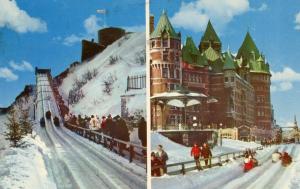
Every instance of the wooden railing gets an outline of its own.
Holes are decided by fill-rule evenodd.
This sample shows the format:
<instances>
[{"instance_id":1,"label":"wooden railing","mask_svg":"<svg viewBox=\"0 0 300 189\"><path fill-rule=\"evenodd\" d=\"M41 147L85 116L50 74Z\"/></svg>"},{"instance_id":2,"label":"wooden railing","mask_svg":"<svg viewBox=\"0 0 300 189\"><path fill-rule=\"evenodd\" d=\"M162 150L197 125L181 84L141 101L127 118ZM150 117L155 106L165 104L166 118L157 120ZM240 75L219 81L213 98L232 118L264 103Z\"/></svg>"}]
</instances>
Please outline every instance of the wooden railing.
<instances>
[{"instance_id":1,"label":"wooden railing","mask_svg":"<svg viewBox=\"0 0 300 189\"><path fill-rule=\"evenodd\" d=\"M201 158L199 159L201 167L201 169L205 169L217 166L221 166L225 163L230 161L230 159L234 159L244 157L244 155L246 151L235 151L237 152L233 152L221 154L214 156L210 158ZM187 172L195 170L197 170L196 163L195 165L195 160L190 160L192 161L179 162L177 163L167 164L167 174L170 175L176 175L183 174L183 175ZM263 147L258 147L254 149L251 150L254 151L261 150L262 148ZM157 168L161 168L161 166L157 166L155 167L151 167L152 171L153 170ZM208 162L208 165L205 165L205 160L209 161Z\"/></svg>"},{"instance_id":2,"label":"wooden railing","mask_svg":"<svg viewBox=\"0 0 300 189\"><path fill-rule=\"evenodd\" d=\"M98 144L102 144L105 147L116 153L125 155L124 156L124 157L129 159L129 162L136 160L140 162L146 166L146 152L147 148L133 143L114 138L105 134L101 132L89 129L83 128L73 124L66 122L64 123L65 127L81 136L86 138Z\"/></svg>"}]
</instances>

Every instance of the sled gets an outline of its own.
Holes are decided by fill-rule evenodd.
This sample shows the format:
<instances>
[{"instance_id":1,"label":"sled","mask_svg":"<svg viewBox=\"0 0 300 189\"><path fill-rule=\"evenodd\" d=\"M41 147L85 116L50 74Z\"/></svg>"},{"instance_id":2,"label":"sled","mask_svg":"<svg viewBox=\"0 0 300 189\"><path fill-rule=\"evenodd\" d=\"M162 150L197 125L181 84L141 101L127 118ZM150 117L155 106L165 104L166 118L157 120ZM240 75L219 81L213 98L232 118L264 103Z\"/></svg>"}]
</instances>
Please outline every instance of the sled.
<instances>
[{"instance_id":1,"label":"sled","mask_svg":"<svg viewBox=\"0 0 300 189\"><path fill-rule=\"evenodd\" d=\"M47 119L51 119L51 112L49 111L46 112L46 117Z\"/></svg>"}]
</instances>

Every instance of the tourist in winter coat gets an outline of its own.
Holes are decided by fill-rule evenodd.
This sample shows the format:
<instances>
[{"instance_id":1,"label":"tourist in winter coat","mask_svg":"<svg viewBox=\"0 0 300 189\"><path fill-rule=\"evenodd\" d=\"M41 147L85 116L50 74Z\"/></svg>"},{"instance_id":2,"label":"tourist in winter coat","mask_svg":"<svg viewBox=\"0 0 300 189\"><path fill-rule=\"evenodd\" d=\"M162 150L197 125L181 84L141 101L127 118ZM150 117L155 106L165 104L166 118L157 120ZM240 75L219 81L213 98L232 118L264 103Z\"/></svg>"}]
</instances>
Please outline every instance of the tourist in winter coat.
<instances>
[{"instance_id":1,"label":"tourist in winter coat","mask_svg":"<svg viewBox=\"0 0 300 189\"><path fill-rule=\"evenodd\" d=\"M286 152L284 152L282 156L282 165L285 167L291 164L292 160L292 157Z\"/></svg>"},{"instance_id":2,"label":"tourist in winter coat","mask_svg":"<svg viewBox=\"0 0 300 189\"><path fill-rule=\"evenodd\" d=\"M191 156L194 157L195 163L196 163L196 167L199 171L201 168L201 167L199 159L201 155L201 151L199 146L195 143L191 150Z\"/></svg>"},{"instance_id":3,"label":"tourist in winter coat","mask_svg":"<svg viewBox=\"0 0 300 189\"><path fill-rule=\"evenodd\" d=\"M142 117L139 122L138 125L138 136L141 141L142 145L142 146L146 147L147 145L147 125L145 120L144 117Z\"/></svg>"},{"instance_id":4,"label":"tourist in winter coat","mask_svg":"<svg viewBox=\"0 0 300 189\"><path fill-rule=\"evenodd\" d=\"M244 172L247 172L253 168L253 162L251 158L251 156L247 155L244 160Z\"/></svg>"},{"instance_id":5,"label":"tourist in winter coat","mask_svg":"<svg viewBox=\"0 0 300 189\"><path fill-rule=\"evenodd\" d=\"M161 161L157 158L154 152L152 152L151 155L151 176L158 177L162 175L161 172L162 174L162 165Z\"/></svg>"},{"instance_id":6,"label":"tourist in winter coat","mask_svg":"<svg viewBox=\"0 0 300 189\"><path fill-rule=\"evenodd\" d=\"M107 133L109 136L114 137L114 134L112 133L114 125L115 124L112 119L111 115L108 115L107 120L106 118L106 123Z\"/></svg>"},{"instance_id":7,"label":"tourist in winter coat","mask_svg":"<svg viewBox=\"0 0 300 189\"><path fill-rule=\"evenodd\" d=\"M163 149L162 145L158 145L158 153L157 151L156 156L161 163L162 165L163 170L163 174L166 174L167 172L167 163L166 163L168 159L168 155L167 154Z\"/></svg>"},{"instance_id":8,"label":"tourist in winter coat","mask_svg":"<svg viewBox=\"0 0 300 189\"><path fill-rule=\"evenodd\" d=\"M107 134L106 120L106 117L104 116L102 116L101 127L102 132L105 134Z\"/></svg>"},{"instance_id":9,"label":"tourist in winter coat","mask_svg":"<svg viewBox=\"0 0 300 189\"><path fill-rule=\"evenodd\" d=\"M96 117L93 115L92 114L90 121L90 126L89 124L90 128L89 129L93 130L97 130L98 129L97 124L98 126L98 121Z\"/></svg>"},{"instance_id":10,"label":"tourist in winter coat","mask_svg":"<svg viewBox=\"0 0 300 189\"><path fill-rule=\"evenodd\" d=\"M281 158L281 153L279 152L277 151L279 150L275 151L272 155L272 162L274 163L278 162Z\"/></svg>"},{"instance_id":11,"label":"tourist in winter coat","mask_svg":"<svg viewBox=\"0 0 300 189\"><path fill-rule=\"evenodd\" d=\"M211 161L212 153L209 146L208 147L207 143L204 143L203 146L201 153L203 157L205 160L205 165L209 167L211 167Z\"/></svg>"}]
</instances>

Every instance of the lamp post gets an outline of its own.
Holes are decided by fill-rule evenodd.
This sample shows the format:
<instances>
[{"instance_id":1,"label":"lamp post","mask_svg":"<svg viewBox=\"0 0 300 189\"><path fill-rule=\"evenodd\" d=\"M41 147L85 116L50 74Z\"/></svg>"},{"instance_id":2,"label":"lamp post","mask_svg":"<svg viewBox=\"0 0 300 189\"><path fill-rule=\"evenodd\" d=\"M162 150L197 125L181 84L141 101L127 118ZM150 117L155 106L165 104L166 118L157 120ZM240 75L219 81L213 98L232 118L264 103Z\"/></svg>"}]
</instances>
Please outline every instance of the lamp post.
<instances>
[{"instance_id":1,"label":"lamp post","mask_svg":"<svg viewBox=\"0 0 300 189\"><path fill-rule=\"evenodd\" d=\"M222 146L222 128L223 124L222 123L218 124L220 125L220 146Z\"/></svg>"}]
</instances>

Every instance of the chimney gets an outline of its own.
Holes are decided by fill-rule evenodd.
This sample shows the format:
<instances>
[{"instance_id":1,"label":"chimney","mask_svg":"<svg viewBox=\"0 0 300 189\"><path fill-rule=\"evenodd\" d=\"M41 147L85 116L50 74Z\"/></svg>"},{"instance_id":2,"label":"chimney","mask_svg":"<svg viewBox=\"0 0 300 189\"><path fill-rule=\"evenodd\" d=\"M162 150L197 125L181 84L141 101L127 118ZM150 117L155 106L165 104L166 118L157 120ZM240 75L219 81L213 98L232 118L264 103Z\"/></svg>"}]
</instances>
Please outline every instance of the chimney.
<instances>
[{"instance_id":1,"label":"chimney","mask_svg":"<svg viewBox=\"0 0 300 189\"><path fill-rule=\"evenodd\" d=\"M154 15L150 15L150 35L154 30Z\"/></svg>"}]
</instances>

